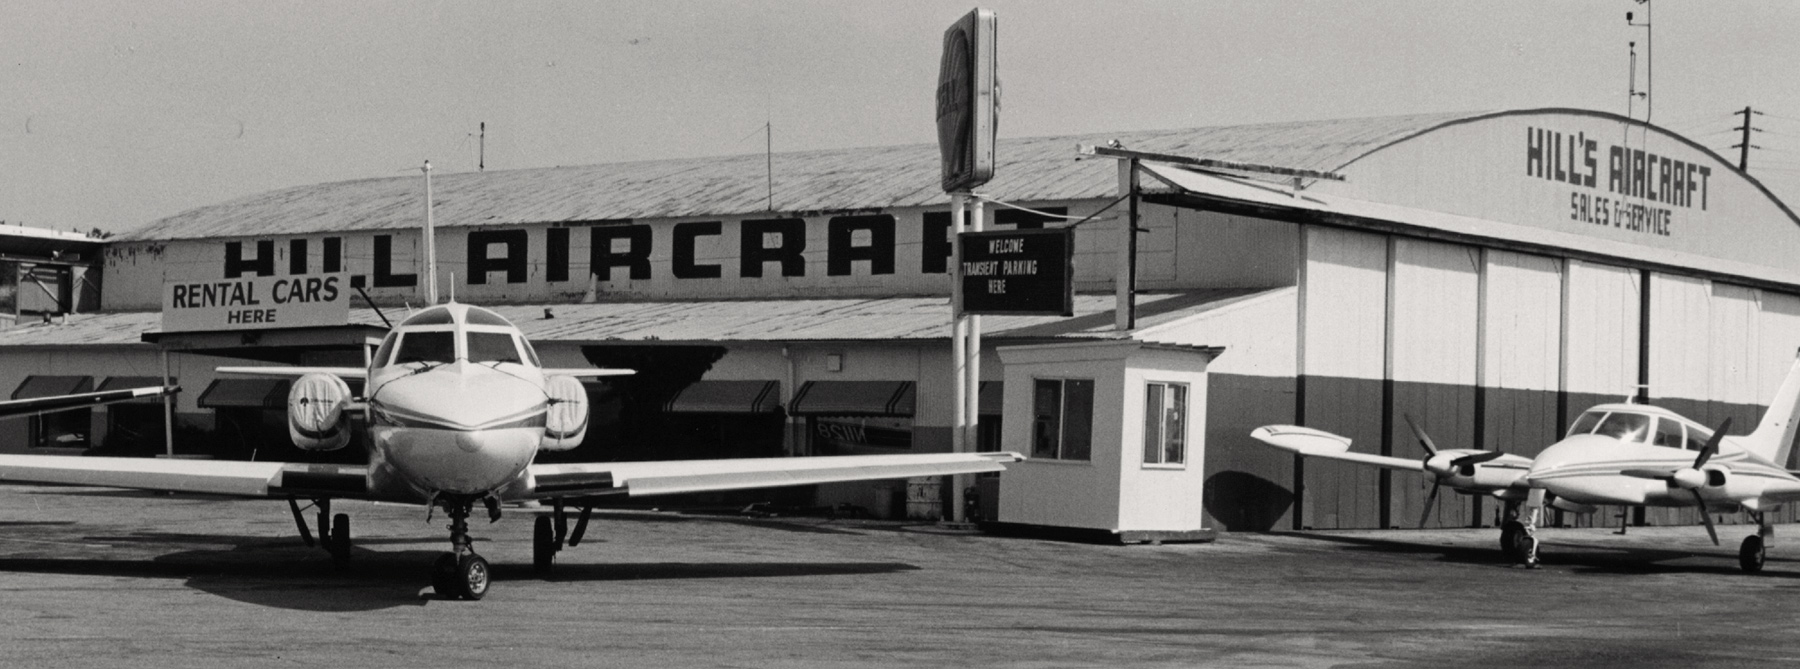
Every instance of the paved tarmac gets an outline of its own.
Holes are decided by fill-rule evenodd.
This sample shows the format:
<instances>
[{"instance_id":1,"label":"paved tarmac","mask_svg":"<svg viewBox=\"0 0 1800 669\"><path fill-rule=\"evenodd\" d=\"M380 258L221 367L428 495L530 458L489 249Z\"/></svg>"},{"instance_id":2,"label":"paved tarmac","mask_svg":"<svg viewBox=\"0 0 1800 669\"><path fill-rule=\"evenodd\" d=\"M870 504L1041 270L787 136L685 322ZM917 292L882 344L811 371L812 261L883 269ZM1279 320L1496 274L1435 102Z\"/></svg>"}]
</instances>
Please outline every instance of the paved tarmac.
<instances>
[{"instance_id":1,"label":"paved tarmac","mask_svg":"<svg viewBox=\"0 0 1800 669\"><path fill-rule=\"evenodd\" d=\"M598 513L585 543L561 553L554 575L538 578L530 570L530 512L514 509L500 524L477 524L478 550L495 563L495 587L481 602L444 601L432 596L425 568L447 544L442 514L427 525L422 508L338 502L352 517L357 550L351 568L336 571L323 551L300 545L285 503L71 488L0 485L0 651L6 666L253 667L313 666L1024 667L1101 666L1168 667L1597 667L1794 666L1800 656L1800 540L1800 527L1780 526L1765 574L1741 574L1734 553L1745 527L1720 527L1726 546L1713 548L1701 527L1546 530L1545 569L1514 569L1501 562L1495 530L1225 534L1211 545L1109 546L955 532L924 524L810 518L751 519L642 512Z\"/></svg>"}]
</instances>

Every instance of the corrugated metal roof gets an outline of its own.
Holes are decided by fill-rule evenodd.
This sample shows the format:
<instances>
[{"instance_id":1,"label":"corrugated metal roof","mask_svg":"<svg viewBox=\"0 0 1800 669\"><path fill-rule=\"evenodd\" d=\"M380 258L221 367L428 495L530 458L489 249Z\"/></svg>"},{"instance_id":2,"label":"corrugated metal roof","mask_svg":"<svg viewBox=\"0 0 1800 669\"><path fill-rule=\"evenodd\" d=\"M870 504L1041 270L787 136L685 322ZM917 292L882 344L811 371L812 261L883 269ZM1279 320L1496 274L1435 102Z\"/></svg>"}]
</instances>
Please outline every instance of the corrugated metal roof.
<instances>
[{"instance_id":1,"label":"corrugated metal roof","mask_svg":"<svg viewBox=\"0 0 1800 669\"><path fill-rule=\"evenodd\" d=\"M433 178L435 223L443 227L529 223L740 215L766 212L769 205L763 154L724 157L632 162L599 165L439 174ZM1076 144L1100 144L1116 139L1129 149L1328 171L1395 141L1479 113L1434 114L1011 139L998 141L996 178L984 190L1016 202L1087 199L1109 196L1116 190L1116 168L1111 160L1075 161ZM421 225L423 188L420 176L405 176L309 185L268 192L187 211L115 238L120 242L406 228ZM782 153L773 156L775 210L785 212L928 206L949 202L940 188L938 148L930 143L903 146Z\"/></svg>"},{"instance_id":2,"label":"corrugated metal roof","mask_svg":"<svg viewBox=\"0 0 1800 669\"><path fill-rule=\"evenodd\" d=\"M948 300L942 297L906 298L729 301L719 302L642 302L489 306L513 322L533 341L588 342L627 341L699 342L800 341L909 341L948 340L950 327ZM0 346L81 346L142 344L141 333L161 329L160 312L116 312L70 315L65 323L33 324L0 331ZM1113 295L1077 295L1074 317L1036 316L988 316L983 319L984 337L1004 339L1125 339L1114 327ZM1142 330L1248 299L1270 289L1220 289L1169 294L1139 294L1137 327ZM352 323L380 325L380 319L372 309L351 309ZM388 318L397 320L402 314L390 313ZM555 317L544 318L547 309Z\"/></svg>"}]
</instances>

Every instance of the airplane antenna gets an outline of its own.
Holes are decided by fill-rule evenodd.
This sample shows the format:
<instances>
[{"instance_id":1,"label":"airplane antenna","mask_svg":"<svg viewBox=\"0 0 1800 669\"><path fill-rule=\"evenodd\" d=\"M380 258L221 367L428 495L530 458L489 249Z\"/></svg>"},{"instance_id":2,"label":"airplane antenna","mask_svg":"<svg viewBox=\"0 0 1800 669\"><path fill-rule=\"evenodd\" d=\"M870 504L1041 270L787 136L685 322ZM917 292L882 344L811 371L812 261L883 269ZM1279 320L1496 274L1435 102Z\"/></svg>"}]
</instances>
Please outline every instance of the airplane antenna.
<instances>
[{"instance_id":1,"label":"airplane antenna","mask_svg":"<svg viewBox=\"0 0 1800 669\"><path fill-rule=\"evenodd\" d=\"M432 202L431 163L426 159L422 168L425 179L426 198L425 205L425 220L423 232L423 258L427 279L426 283L428 304L437 304L435 237Z\"/></svg>"},{"instance_id":2,"label":"airplane antenna","mask_svg":"<svg viewBox=\"0 0 1800 669\"><path fill-rule=\"evenodd\" d=\"M1634 393L1625 397L1622 402L1626 404L1636 404L1640 403L1648 405L1648 392L1649 384L1634 384ZM1641 398L1644 402L1638 402Z\"/></svg>"}]
</instances>

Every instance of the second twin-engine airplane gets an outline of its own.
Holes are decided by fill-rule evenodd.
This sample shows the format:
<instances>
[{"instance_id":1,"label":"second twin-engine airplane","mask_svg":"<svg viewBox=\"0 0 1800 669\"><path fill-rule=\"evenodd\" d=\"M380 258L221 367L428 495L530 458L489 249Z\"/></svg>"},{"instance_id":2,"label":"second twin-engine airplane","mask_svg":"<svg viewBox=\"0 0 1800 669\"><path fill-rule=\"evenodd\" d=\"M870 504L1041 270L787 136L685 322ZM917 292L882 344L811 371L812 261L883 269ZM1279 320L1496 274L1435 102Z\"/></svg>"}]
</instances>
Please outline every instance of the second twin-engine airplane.
<instances>
[{"instance_id":1,"label":"second twin-engine airplane","mask_svg":"<svg viewBox=\"0 0 1800 669\"><path fill-rule=\"evenodd\" d=\"M1024 457L1013 453L967 453L557 464L533 464L537 452L566 450L581 444L588 425L586 394L577 378L631 374L630 370L544 368L528 340L508 320L485 308L451 302L417 311L386 336L366 368L222 367L220 373L292 377L287 419L291 440L302 449L330 452L350 443L352 414L363 411L368 428L368 464L355 466L295 463L16 455L0 455L0 481L73 484L287 499L303 540L315 543L298 500L310 499L318 510L318 533L325 549L340 563L349 560L351 545L348 515L329 513L333 498L422 503L449 515L451 551L439 557L429 572L435 592L447 598L480 599L490 589L489 563L474 552L466 521L476 505L484 505L491 521L499 520L501 503L546 501L554 513L538 516L534 530L534 567L547 571L557 551L580 543L597 497L623 495L636 496L998 471ZM133 398L120 393L101 397L73 396L16 408L16 414ZM345 378L365 380L365 398L353 397ZM567 528L566 507L581 511L572 531ZM121 393L158 394L174 390L154 387Z\"/></svg>"},{"instance_id":2,"label":"second twin-engine airplane","mask_svg":"<svg viewBox=\"0 0 1800 669\"><path fill-rule=\"evenodd\" d=\"M1696 507L1715 545L1720 543L1710 513L1745 511L1758 525L1757 533L1744 538L1739 551L1740 566L1747 572L1761 572L1773 531L1766 515L1786 502L1800 501L1800 477L1786 468L1800 423L1800 360L1796 360L1755 430L1748 435L1728 436L1729 418L1715 430L1661 407L1629 403L1594 405L1574 420L1565 436L1533 458L1482 450L1440 450L1410 416L1406 418L1428 455L1420 460L1351 452L1349 438L1314 429L1287 425L1260 426L1250 436L1270 446L1303 455L1427 473L1435 478L1421 526L1441 485L1465 494L1491 496L1507 503L1507 521L1502 525L1501 546L1511 557L1531 567L1538 563L1535 527L1544 503L1576 513L1593 513L1598 505Z\"/></svg>"}]
</instances>

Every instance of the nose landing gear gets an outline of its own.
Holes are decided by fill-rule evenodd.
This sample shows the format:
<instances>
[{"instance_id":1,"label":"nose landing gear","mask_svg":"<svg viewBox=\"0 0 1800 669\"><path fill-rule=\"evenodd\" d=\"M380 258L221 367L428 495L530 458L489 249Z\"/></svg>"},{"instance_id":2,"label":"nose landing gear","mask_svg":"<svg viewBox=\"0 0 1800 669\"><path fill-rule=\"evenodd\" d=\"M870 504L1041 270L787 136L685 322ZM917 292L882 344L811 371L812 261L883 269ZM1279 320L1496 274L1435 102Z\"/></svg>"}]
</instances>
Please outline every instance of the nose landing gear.
<instances>
[{"instance_id":1,"label":"nose landing gear","mask_svg":"<svg viewBox=\"0 0 1800 669\"><path fill-rule=\"evenodd\" d=\"M467 520L473 507L474 499L446 499L440 501L450 518L452 552L441 555L434 563L431 570L431 580L434 591L441 597L448 599L480 600L488 591L492 581L488 562L473 551ZM490 506L490 513L496 510Z\"/></svg>"}]
</instances>

